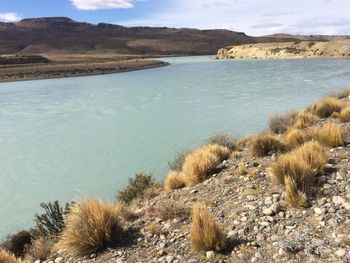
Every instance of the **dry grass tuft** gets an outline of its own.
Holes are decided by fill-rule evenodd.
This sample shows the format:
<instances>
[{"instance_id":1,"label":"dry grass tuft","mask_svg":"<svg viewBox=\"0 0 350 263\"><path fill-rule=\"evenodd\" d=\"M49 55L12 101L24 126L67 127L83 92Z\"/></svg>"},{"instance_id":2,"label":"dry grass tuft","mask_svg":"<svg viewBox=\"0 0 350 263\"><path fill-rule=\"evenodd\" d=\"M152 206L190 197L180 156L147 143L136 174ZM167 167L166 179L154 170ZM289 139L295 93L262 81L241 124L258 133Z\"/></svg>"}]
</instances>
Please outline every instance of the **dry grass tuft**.
<instances>
[{"instance_id":1,"label":"dry grass tuft","mask_svg":"<svg viewBox=\"0 0 350 263\"><path fill-rule=\"evenodd\" d=\"M229 134L221 133L217 133L215 134L206 140L204 144L216 144L221 146L226 147L232 150L235 148L235 138Z\"/></svg>"},{"instance_id":2,"label":"dry grass tuft","mask_svg":"<svg viewBox=\"0 0 350 263\"><path fill-rule=\"evenodd\" d=\"M294 149L294 148L298 147L304 143L306 139L305 134L300 130L296 128L292 128L288 130L285 136L285 141L287 145L290 149Z\"/></svg>"},{"instance_id":3,"label":"dry grass tuft","mask_svg":"<svg viewBox=\"0 0 350 263\"><path fill-rule=\"evenodd\" d=\"M37 260L44 261L48 259L51 255L52 254L55 243L56 242L52 239L48 237L42 237L33 241L32 245L27 248L26 253L26 261L33 262Z\"/></svg>"},{"instance_id":4,"label":"dry grass tuft","mask_svg":"<svg viewBox=\"0 0 350 263\"><path fill-rule=\"evenodd\" d=\"M318 175L324 171L324 168L327 163L328 159L325 152L322 147L318 142L314 141L311 141L306 143L300 147L294 150L293 154L294 154L298 156L308 164L311 168L312 172L314 176Z\"/></svg>"},{"instance_id":5,"label":"dry grass tuft","mask_svg":"<svg viewBox=\"0 0 350 263\"><path fill-rule=\"evenodd\" d=\"M288 128L293 125L296 116L296 112L288 112L288 113L277 115L271 116L268 121L268 123L270 130L272 133L281 134L287 131Z\"/></svg>"},{"instance_id":6,"label":"dry grass tuft","mask_svg":"<svg viewBox=\"0 0 350 263\"><path fill-rule=\"evenodd\" d=\"M193 205L192 221L191 230L191 248L196 251L202 250L204 251L213 250L218 252L222 251L225 245L226 239L224 234L222 230L218 224L214 220L212 216L206 208L200 204L197 203Z\"/></svg>"},{"instance_id":7,"label":"dry grass tuft","mask_svg":"<svg viewBox=\"0 0 350 263\"><path fill-rule=\"evenodd\" d=\"M137 216L135 212L137 208L137 207L133 205L129 205L124 203L118 202L115 207L115 208L117 212L120 217L127 221L132 221L137 218Z\"/></svg>"},{"instance_id":8,"label":"dry grass tuft","mask_svg":"<svg viewBox=\"0 0 350 263\"><path fill-rule=\"evenodd\" d=\"M272 174L277 182L285 186L286 194L286 199L289 204L294 207L305 207L307 203L307 198L306 193L309 192L310 188L314 183L314 178L323 171L328 159L323 149L318 142L312 141L304 144L289 153L279 156L274 164L272 165L271 170Z\"/></svg>"},{"instance_id":9,"label":"dry grass tuft","mask_svg":"<svg viewBox=\"0 0 350 263\"><path fill-rule=\"evenodd\" d=\"M65 218L66 226L60 238L58 245L58 248L69 254L77 256L86 255L102 249L112 242L118 239L122 233L122 228L118 214L114 204L108 203L104 203L101 201L94 199L86 199L72 205L69 212Z\"/></svg>"},{"instance_id":10,"label":"dry grass tuft","mask_svg":"<svg viewBox=\"0 0 350 263\"><path fill-rule=\"evenodd\" d=\"M331 97L327 97L312 105L311 110L311 112L321 118L327 118L331 116L334 112L340 112L342 109L342 103L338 99Z\"/></svg>"},{"instance_id":11,"label":"dry grass tuft","mask_svg":"<svg viewBox=\"0 0 350 263\"><path fill-rule=\"evenodd\" d=\"M331 122L327 122L319 131L318 135L321 142L327 146L331 147L335 147L343 145L344 143L341 131L339 126Z\"/></svg>"},{"instance_id":12,"label":"dry grass tuft","mask_svg":"<svg viewBox=\"0 0 350 263\"><path fill-rule=\"evenodd\" d=\"M282 153L287 151L287 148L285 144L276 136L272 134L265 134L258 136L253 140L252 141L250 145L250 151L251 155L257 157L266 156L273 153Z\"/></svg>"},{"instance_id":13,"label":"dry grass tuft","mask_svg":"<svg viewBox=\"0 0 350 263\"><path fill-rule=\"evenodd\" d=\"M246 168L243 164L240 164L235 171L235 174L240 175L240 176L248 174L248 170Z\"/></svg>"},{"instance_id":14,"label":"dry grass tuft","mask_svg":"<svg viewBox=\"0 0 350 263\"><path fill-rule=\"evenodd\" d=\"M305 193L299 191L296 183L290 176L286 176L285 179L284 186L285 184L286 196L286 201L293 207L297 207L295 208L302 207L307 207L308 205L308 199Z\"/></svg>"},{"instance_id":15,"label":"dry grass tuft","mask_svg":"<svg viewBox=\"0 0 350 263\"><path fill-rule=\"evenodd\" d=\"M345 122L350 122L350 106L345 106L347 107L343 108L339 114L339 117L340 121L344 123Z\"/></svg>"},{"instance_id":16,"label":"dry grass tuft","mask_svg":"<svg viewBox=\"0 0 350 263\"><path fill-rule=\"evenodd\" d=\"M167 190L171 190L178 189L182 188L186 186L186 183L184 178L182 174L178 172L172 171L170 171L165 180L164 184L164 188Z\"/></svg>"},{"instance_id":17,"label":"dry grass tuft","mask_svg":"<svg viewBox=\"0 0 350 263\"><path fill-rule=\"evenodd\" d=\"M221 162L229 157L231 151L227 148L222 146L216 145L205 145L192 151L186 158L183 167L183 175L187 186L188 185L194 185L203 181L212 173Z\"/></svg>"},{"instance_id":18,"label":"dry grass tuft","mask_svg":"<svg viewBox=\"0 0 350 263\"><path fill-rule=\"evenodd\" d=\"M318 119L315 115L310 112L306 111L301 111L303 112L300 112L296 115L293 127L297 129L303 129L308 127L316 123Z\"/></svg>"},{"instance_id":19,"label":"dry grass tuft","mask_svg":"<svg viewBox=\"0 0 350 263\"><path fill-rule=\"evenodd\" d=\"M347 88L342 91L336 94L336 96L338 99L342 99L349 98L350 94L350 88Z\"/></svg>"},{"instance_id":20,"label":"dry grass tuft","mask_svg":"<svg viewBox=\"0 0 350 263\"><path fill-rule=\"evenodd\" d=\"M16 258L14 254L11 253L4 250L0 250L0 263L21 263L21 260Z\"/></svg>"}]
</instances>

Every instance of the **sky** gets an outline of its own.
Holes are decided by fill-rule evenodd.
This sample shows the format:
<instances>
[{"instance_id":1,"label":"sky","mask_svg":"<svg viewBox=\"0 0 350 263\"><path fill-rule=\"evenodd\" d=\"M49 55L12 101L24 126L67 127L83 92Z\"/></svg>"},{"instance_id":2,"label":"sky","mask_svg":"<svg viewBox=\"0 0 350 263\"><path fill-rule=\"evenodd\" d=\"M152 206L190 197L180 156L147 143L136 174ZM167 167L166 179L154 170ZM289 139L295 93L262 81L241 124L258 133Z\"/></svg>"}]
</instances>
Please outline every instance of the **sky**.
<instances>
[{"instance_id":1,"label":"sky","mask_svg":"<svg viewBox=\"0 0 350 263\"><path fill-rule=\"evenodd\" d=\"M15 22L21 19L26 18L56 16L66 16L78 21L93 23L105 22L127 26L163 26L180 28L185 27L204 29L211 29L215 28L226 29L243 32L253 36L279 33L302 34L329 34L350 35L350 0L0 0L0 22Z\"/></svg>"}]
</instances>

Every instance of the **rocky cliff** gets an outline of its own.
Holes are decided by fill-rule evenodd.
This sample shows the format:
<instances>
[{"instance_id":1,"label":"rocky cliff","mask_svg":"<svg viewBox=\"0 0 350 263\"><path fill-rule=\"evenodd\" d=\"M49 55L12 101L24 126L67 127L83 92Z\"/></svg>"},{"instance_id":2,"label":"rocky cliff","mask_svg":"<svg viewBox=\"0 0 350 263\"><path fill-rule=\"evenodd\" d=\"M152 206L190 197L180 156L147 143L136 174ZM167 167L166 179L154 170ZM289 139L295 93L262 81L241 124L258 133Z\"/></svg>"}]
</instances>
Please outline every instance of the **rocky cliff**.
<instances>
[{"instance_id":1,"label":"rocky cliff","mask_svg":"<svg viewBox=\"0 0 350 263\"><path fill-rule=\"evenodd\" d=\"M217 54L217 58L222 59L258 59L281 58L319 58L317 57L326 58L341 58L350 57L350 40L342 39L343 40L327 41L299 41L295 42L273 43L267 43L249 44L230 46L220 49Z\"/></svg>"}]
</instances>

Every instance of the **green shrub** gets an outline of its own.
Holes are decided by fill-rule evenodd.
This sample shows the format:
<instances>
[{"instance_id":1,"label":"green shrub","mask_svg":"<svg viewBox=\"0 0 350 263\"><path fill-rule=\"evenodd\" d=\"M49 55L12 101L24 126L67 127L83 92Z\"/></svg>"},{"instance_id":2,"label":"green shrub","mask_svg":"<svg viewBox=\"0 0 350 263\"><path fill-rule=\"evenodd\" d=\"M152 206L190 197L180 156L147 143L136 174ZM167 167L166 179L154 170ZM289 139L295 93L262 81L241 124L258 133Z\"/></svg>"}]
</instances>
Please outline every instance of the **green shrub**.
<instances>
[{"instance_id":1,"label":"green shrub","mask_svg":"<svg viewBox=\"0 0 350 263\"><path fill-rule=\"evenodd\" d=\"M26 247L30 245L31 245L33 237L32 232L27 230L23 230L13 235L8 236L5 240L0 246L1 247L6 250L12 253L16 256L18 257L22 257L24 255Z\"/></svg>"},{"instance_id":2,"label":"green shrub","mask_svg":"<svg viewBox=\"0 0 350 263\"><path fill-rule=\"evenodd\" d=\"M36 231L37 231L39 235L44 236L50 236L48 235L56 236L61 233L65 225L64 220L64 216L67 212L69 209L69 204L66 204L65 208L60 207L59 202L57 201L52 202L54 203L48 202L50 203L41 203L40 205L45 211L45 213L38 215L40 214L35 214L34 219L36 223Z\"/></svg>"},{"instance_id":3,"label":"green shrub","mask_svg":"<svg viewBox=\"0 0 350 263\"><path fill-rule=\"evenodd\" d=\"M222 133L217 133L212 136L208 138L205 142L205 144L216 144L221 146L226 147L232 150L235 148L235 141L236 141L234 137L228 134Z\"/></svg>"},{"instance_id":4,"label":"green shrub","mask_svg":"<svg viewBox=\"0 0 350 263\"><path fill-rule=\"evenodd\" d=\"M182 167L185 159L190 152L189 150L184 150L186 151L178 152L176 153L174 159L170 161L168 161L168 166L170 170L180 172L182 171Z\"/></svg>"},{"instance_id":5,"label":"green shrub","mask_svg":"<svg viewBox=\"0 0 350 263\"><path fill-rule=\"evenodd\" d=\"M159 186L159 185L156 181L151 174L139 173L134 176L134 178L130 178L129 181L128 186L124 189L118 192L117 197L118 200L125 203L129 203L134 199L142 196L147 189L154 186Z\"/></svg>"}]
</instances>

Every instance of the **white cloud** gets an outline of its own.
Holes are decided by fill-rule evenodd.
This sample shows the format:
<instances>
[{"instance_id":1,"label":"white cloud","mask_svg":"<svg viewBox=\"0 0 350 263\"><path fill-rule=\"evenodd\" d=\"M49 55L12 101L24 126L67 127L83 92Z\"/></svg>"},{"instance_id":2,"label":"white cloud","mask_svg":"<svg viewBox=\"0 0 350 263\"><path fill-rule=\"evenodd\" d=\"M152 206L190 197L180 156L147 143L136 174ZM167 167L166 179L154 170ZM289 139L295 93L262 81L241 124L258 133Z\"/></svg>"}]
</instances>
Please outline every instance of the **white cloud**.
<instances>
[{"instance_id":1,"label":"white cloud","mask_svg":"<svg viewBox=\"0 0 350 263\"><path fill-rule=\"evenodd\" d=\"M21 20L21 17L16 13L0 13L0 22L15 22Z\"/></svg>"},{"instance_id":2,"label":"white cloud","mask_svg":"<svg viewBox=\"0 0 350 263\"><path fill-rule=\"evenodd\" d=\"M163 7L154 12L136 20L119 21L116 23L131 26L142 25L157 26L180 27L193 27L202 29L219 28L224 28L236 31L243 31L250 35L261 35L277 33L310 34L349 34L350 32L348 25L348 10L350 10L350 0L292 0L294 1L286 0L167 0Z\"/></svg>"},{"instance_id":3,"label":"white cloud","mask_svg":"<svg viewBox=\"0 0 350 263\"><path fill-rule=\"evenodd\" d=\"M89 10L108 9L122 9L131 8L133 7L132 0L70 0L75 7L80 10Z\"/></svg>"}]
</instances>

